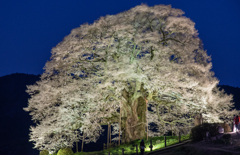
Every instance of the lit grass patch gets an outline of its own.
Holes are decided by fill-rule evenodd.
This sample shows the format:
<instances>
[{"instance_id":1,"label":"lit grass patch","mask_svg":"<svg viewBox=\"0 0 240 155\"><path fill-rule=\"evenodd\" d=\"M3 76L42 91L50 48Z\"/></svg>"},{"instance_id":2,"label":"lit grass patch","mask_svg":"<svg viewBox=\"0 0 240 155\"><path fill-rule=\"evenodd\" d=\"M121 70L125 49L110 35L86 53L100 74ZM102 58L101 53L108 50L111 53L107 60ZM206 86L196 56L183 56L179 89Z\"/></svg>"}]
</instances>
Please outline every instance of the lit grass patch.
<instances>
[{"instance_id":1,"label":"lit grass patch","mask_svg":"<svg viewBox=\"0 0 240 155\"><path fill-rule=\"evenodd\" d=\"M108 155L108 152L111 152L111 155L117 155L122 154L122 148L124 148L124 154L128 155L136 153L136 145L138 145L138 151L140 154L140 145L141 139L140 139L124 144L122 144L119 146L100 151L90 152L80 152L73 154L76 155ZM164 136L160 136L162 137L149 137L147 141L145 137L143 140L146 147L145 150L145 152L149 152L152 150L148 147L150 146L150 140L152 140L152 144L153 146L152 151L156 150L161 149L165 147L164 138ZM177 136L166 136L166 140L167 146L174 145L172 144L177 144L179 141L179 137ZM186 135L182 135L181 137L181 141L184 141L189 139L190 138L190 134ZM156 143L160 141L160 143Z\"/></svg>"}]
</instances>

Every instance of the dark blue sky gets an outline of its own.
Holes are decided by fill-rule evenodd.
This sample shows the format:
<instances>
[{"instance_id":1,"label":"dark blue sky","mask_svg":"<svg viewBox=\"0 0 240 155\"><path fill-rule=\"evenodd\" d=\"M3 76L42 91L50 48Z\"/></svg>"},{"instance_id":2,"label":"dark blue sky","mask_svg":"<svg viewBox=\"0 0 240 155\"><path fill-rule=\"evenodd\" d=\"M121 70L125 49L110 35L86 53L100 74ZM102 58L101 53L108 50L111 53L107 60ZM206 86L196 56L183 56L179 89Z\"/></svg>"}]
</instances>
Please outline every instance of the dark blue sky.
<instances>
[{"instance_id":1,"label":"dark blue sky","mask_svg":"<svg viewBox=\"0 0 240 155\"><path fill-rule=\"evenodd\" d=\"M72 29L78 27L85 22L92 23L100 17L108 14L113 15L125 11L142 3L152 6L159 4L171 4L173 8L181 9L185 12L185 16L189 18L195 22L200 38L203 42L208 54L212 56L213 70L221 85L228 85L236 87L240 87L240 36L240 0L147 0L123 0L119 1L115 0L45 0L38 1L28 0L0 0L0 76L2 76L14 73L42 74L45 63L50 60L51 52L51 48L56 46L65 36L69 34Z\"/></svg>"}]
</instances>

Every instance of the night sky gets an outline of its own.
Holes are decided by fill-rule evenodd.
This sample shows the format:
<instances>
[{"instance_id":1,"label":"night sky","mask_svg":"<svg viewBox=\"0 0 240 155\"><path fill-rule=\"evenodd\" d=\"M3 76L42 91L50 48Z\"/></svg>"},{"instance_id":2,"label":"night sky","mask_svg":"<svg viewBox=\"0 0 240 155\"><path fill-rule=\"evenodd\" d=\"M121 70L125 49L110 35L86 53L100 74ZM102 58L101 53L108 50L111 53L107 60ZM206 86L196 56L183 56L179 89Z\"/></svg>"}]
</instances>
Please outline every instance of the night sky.
<instances>
[{"instance_id":1,"label":"night sky","mask_svg":"<svg viewBox=\"0 0 240 155\"><path fill-rule=\"evenodd\" d=\"M14 73L42 74L45 63L49 60L51 55L50 51L54 47L67 35L69 35L71 30L78 27L82 24L87 22L91 24L101 16L112 15L125 11L142 3L152 6L160 4L171 4L173 8L181 9L185 12L185 16L189 18L196 23L196 29L198 30L200 39L203 41L204 47L208 54L212 56L213 70L221 85L228 85L236 87L240 87L240 59L240 0L147 0L122 0L120 1L114 0L43 0L39 1L35 0L0 0L0 76L2 76Z\"/></svg>"}]
</instances>

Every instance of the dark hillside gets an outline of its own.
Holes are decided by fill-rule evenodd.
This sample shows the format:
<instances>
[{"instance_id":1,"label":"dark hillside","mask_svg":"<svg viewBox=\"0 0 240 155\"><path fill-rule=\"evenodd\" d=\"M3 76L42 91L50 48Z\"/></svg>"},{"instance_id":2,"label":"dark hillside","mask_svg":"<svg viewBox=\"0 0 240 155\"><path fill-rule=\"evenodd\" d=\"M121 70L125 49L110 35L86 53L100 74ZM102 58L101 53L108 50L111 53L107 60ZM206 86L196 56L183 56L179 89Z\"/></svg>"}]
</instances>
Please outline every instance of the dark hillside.
<instances>
[{"instance_id":1,"label":"dark hillside","mask_svg":"<svg viewBox=\"0 0 240 155\"><path fill-rule=\"evenodd\" d=\"M0 114L1 112L0 119L1 120L0 127L0 135L1 139L0 144L0 154L16 155L17 154L33 155L38 154L38 151L32 149L33 145L28 141L29 137L29 129L30 125L33 125L31 118L29 114L23 110L23 107L27 107L28 100L29 96L26 92L26 85L31 85L35 83L35 82L39 80L39 76L35 75L21 74L17 73L9 75L0 77Z\"/></svg>"}]
</instances>

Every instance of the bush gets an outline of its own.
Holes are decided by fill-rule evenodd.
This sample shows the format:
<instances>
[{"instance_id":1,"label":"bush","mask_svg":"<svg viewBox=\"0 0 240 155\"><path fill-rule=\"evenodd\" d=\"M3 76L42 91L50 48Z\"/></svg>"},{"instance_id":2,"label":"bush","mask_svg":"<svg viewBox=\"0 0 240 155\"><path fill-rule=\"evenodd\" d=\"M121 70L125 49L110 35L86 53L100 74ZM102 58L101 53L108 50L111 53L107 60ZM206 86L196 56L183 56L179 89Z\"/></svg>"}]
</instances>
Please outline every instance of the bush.
<instances>
[{"instance_id":1,"label":"bush","mask_svg":"<svg viewBox=\"0 0 240 155\"><path fill-rule=\"evenodd\" d=\"M39 155L49 155L49 152L46 150L42 150Z\"/></svg>"},{"instance_id":2,"label":"bush","mask_svg":"<svg viewBox=\"0 0 240 155\"><path fill-rule=\"evenodd\" d=\"M225 144L231 144L231 134L225 134L227 135L223 135L222 139L223 139Z\"/></svg>"},{"instance_id":3,"label":"bush","mask_svg":"<svg viewBox=\"0 0 240 155\"><path fill-rule=\"evenodd\" d=\"M231 139L231 134L226 134L221 137L224 139Z\"/></svg>"},{"instance_id":4,"label":"bush","mask_svg":"<svg viewBox=\"0 0 240 155\"><path fill-rule=\"evenodd\" d=\"M219 124L215 123L204 123L201 125L199 125L191 129L191 133L190 135L191 139L195 140L193 141L198 141L203 140L204 137L206 137L206 132L208 131L210 133L211 137L215 137L214 136L218 135L218 128Z\"/></svg>"},{"instance_id":5,"label":"bush","mask_svg":"<svg viewBox=\"0 0 240 155\"><path fill-rule=\"evenodd\" d=\"M58 155L73 155L74 154L71 148L63 148L59 150L57 154Z\"/></svg>"},{"instance_id":6,"label":"bush","mask_svg":"<svg viewBox=\"0 0 240 155\"><path fill-rule=\"evenodd\" d=\"M226 139L220 138L222 139L215 140L214 143L219 144L227 144L227 145L231 144L231 139L229 138L230 139Z\"/></svg>"}]
</instances>

